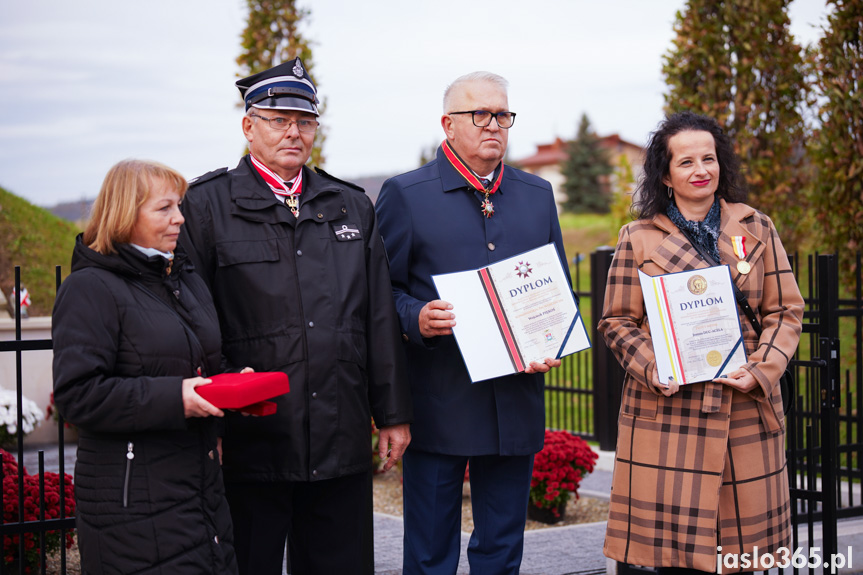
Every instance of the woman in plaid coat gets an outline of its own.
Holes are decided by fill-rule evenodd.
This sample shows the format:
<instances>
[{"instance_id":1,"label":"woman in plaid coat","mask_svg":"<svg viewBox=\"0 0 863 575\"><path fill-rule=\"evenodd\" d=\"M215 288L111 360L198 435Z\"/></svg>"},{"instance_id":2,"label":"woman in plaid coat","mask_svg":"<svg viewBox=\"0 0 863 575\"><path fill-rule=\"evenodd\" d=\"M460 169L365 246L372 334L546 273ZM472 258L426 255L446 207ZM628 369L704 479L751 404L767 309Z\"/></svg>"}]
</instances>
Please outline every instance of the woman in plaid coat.
<instances>
[{"instance_id":1,"label":"woman in plaid coat","mask_svg":"<svg viewBox=\"0 0 863 575\"><path fill-rule=\"evenodd\" d=\"M714 120L686 112L667 117L651 137L634 208L640 217L621 229L611 269L599 332L626 370L610 507L604 551L609 558L634 565L716 572L719 546L722 554L771 553L790 545L790 507L784 443L785 429L779 379L798 344L804 303L776 230L768 216L741 202L745 194L731 142ZM730 265L732 277L757 314L764 330L760 338L745 319L742 328L748 363L730 367L726 377L680 387L674 382L660 384L637 270L651 276L707 267L692 243L698 244L717 262ZM723 566L724 573L740 570Z\"/></svg>"}]
</instances>

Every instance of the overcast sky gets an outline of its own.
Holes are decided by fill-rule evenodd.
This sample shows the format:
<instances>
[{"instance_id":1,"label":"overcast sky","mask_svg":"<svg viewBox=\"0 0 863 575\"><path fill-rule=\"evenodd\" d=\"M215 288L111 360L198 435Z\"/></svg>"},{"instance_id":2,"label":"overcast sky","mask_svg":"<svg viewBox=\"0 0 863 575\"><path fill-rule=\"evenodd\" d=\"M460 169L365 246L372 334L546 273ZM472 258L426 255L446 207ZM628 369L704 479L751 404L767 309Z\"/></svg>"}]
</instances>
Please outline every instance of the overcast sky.
<instances>
[{"instance_id":1,"label":"overcast sky","mask_svg":"<svg viewBox=\"0 0 863 575\"><path fill-rule=\"evenodd\" d=\"M587 114L599 135L614 133L641 145L661 118L664 88L661 73L662 57L670 47L676 10L684 8L684 0L433 0L299 0L313 12L303 32L313 43L314 71L327 108L321 120L327 129L326 170L341 178L398 173L417 167L421 151L441 143L441 97L448 82L469 71L486 70L501 74L510 81L509 104L519 117L510 134L510 157L517 160L533 153L537 144L574 136L582 112ZM0 186L41 206L96 196L107 168L123 158L135 157L162 161L191 178L218 167L235 166L244 147L235 63L245 22L245 0L0 0ZM803 45L818 39L825 12L824 0L793 0L790 10L793 33Z\"/></svg>"}]
</instances>

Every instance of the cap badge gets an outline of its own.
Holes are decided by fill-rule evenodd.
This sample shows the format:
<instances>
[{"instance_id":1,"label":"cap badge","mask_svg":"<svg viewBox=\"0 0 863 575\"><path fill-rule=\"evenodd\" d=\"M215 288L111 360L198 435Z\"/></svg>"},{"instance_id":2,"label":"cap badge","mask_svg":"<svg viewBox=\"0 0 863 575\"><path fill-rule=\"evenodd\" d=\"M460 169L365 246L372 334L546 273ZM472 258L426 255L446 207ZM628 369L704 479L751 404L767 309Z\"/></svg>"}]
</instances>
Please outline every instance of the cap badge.
<instances>
[{"instance_id":1,"label":"cap badge","mask_svg":"<svg viewBox=\"0 0 863 575\"><path fill-rule=\"evenodd\" d=\"M297 59L294 66L292 70L295 75L299 78L302 78L304 74L304 70L301 63L299 59Z\"/></svg>"}]
</instances>

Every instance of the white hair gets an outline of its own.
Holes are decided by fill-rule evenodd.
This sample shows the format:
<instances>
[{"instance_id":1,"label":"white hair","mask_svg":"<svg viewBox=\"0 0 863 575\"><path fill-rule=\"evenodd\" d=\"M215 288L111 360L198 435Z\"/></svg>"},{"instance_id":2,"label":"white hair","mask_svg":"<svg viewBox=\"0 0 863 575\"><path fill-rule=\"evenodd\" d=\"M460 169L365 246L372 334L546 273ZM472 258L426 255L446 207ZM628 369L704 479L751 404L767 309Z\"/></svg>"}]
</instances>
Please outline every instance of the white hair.
<instances>
[{"instance_id":1,"label":"white hair","mask_svg":"<svg viewBox=\"0 0 863 575\"><path fill-rule=\"evenodd\" d=\"M443 113L446 114L450 112L449 108L454 90L465 84L477 82L487 82L493 84L506 93L508 88L508 81L501 76L490 72L480 71L476 71L462 76L453 81L445 90L443 98Z\"/></svg>"}]
</instances>

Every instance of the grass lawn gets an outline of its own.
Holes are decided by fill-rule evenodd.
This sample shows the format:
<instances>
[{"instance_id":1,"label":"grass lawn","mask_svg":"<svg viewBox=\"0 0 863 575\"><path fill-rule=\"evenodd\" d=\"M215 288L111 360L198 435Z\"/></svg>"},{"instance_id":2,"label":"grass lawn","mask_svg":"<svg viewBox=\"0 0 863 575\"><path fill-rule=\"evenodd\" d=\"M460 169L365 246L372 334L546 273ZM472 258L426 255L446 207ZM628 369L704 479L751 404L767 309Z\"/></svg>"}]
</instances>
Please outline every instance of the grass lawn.
<instances>
[{"instance_id":1,"label":"grass lawn","mask_svg":"<svg viewBox=\"0 0 863 575\"><path fill-rule=\"evenodd\" d=\"M53 306L55 293L55 265L62 265L63 276L68 276L75 237L80 230L73 224L55 216L48 211L33 205L0 187L0 289L8 295L14 283L14 266L21 266L21 283L30 293L32 304L29 310L30 316L50 315Z\"/></svg>"}]
</instances>

